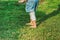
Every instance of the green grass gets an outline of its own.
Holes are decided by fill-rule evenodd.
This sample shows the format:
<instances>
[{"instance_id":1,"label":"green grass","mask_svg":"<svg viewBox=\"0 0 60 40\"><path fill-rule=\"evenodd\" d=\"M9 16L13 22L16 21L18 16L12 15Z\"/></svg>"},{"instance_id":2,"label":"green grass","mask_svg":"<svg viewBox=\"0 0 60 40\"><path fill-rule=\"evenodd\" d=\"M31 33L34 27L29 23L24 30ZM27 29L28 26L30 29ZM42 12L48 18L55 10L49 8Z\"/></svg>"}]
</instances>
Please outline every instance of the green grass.
<instances>
[{"instance_id":1,"label":"green grass","mask_svg":"<svg viewBox=\"0 0 60 40\"><path fill-rule=\"evenodd\" d=\"M27 13L25 12L25 4L17 4L17 2L0 2L0 40L60 40L60 6L59 3L56 3L56 5L52 5L49 2L48 4L42 4L38 6L37 11L36 11L36 17L37 17L37 28L35 29L30 28L30 26L26 26L25 24L28 22L29 22L29 13ZM50 5L48 6L49 3ZM55 3L54 4L55 4ZM46 5L47 5L47 6Z\"/></svg>"}]
</instances>

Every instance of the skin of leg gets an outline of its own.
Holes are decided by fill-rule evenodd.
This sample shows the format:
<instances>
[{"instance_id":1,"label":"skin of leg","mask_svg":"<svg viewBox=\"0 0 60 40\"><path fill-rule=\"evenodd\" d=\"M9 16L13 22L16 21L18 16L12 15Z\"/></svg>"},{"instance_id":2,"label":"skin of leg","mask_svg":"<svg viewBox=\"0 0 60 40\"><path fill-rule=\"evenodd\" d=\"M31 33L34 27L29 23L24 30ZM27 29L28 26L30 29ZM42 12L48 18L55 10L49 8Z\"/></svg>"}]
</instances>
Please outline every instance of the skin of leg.
<instances>
[{"instance_id":1,"label":"skin of leg","mask_svg":"<svg viewBox=\"0 0 60 40\"><path fill-rule=\"evenodd\" d=\"M30 12L30 21L31 19L30 23L32 26L30 27L35 28L36 28L36 21L35 12L33 11L34 12Z\"/></svg>"},{"instance_id":2,"label":"skin of leg","mask_svg":"<svg viewBox=\"0 0 60 40\"><path fill-rule=\"evenodd\" d=\"M25 24L27 25L30 25L32 29L33 28L36 28L36 21L35 12L34 11L29 13L30 15L30 23Z\"/></svg>"}]
</instances>

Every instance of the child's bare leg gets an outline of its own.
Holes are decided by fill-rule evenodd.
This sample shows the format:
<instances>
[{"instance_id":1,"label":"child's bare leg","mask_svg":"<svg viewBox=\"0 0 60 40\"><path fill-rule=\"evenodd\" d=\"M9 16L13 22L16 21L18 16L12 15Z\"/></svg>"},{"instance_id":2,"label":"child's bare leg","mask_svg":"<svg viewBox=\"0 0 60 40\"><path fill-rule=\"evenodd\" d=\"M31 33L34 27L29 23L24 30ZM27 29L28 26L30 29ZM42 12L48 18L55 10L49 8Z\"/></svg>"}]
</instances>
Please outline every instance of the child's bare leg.
<instances>
[{"instance_id":1,"label":"child's bare leg","mask_svg":"<svg viewBox=\"0 0 60 40\"><path fill-rule=\"evenodd\" d=\"M30 27L35 28L36 28L36 21L35 12L33 11L31 12L30 13L30 19L31 19L30 23L32 26Z\"/></svg>"},{"instance_id":2,"label":"child's bare leg","mask_svg":"<svg viewBox=\"0 0 60 40\"><path fill-rule=\"evenodd\" d=\"M36 21L35 12L33 11L31 12L30 13L30 23L27 23L27 25L31 25L32 28L36 28Z\"/></svg>"}]
</instances>

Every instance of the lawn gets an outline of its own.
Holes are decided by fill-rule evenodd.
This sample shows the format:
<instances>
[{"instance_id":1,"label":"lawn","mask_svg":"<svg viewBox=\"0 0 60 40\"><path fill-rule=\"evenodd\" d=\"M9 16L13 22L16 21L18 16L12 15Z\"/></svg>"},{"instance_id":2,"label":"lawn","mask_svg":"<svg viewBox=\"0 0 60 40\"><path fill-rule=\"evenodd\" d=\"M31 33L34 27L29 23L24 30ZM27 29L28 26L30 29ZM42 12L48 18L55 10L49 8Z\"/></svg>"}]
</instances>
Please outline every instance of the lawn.
<instances>
[{"instance_id":1,"label":"lawn","mask_svg":"<svg viewBox=\"0 0 60 40\"><path fill-rule=\"evenodd\" d=\"M36 17L37 17L37 28L34 29L29 27L31 27L26 25L27 22L29 22L29 13L27 13L25 12L25 3L22 4L17 4L17 1L0 1L0 40L60 40L60 1L54 0L54 1L52 1L52 2L47 0L45 1L43 3L38 5L38 7L37 6ZM50 3L51 2L51 3Z\"/></svg>"}]
</instances>

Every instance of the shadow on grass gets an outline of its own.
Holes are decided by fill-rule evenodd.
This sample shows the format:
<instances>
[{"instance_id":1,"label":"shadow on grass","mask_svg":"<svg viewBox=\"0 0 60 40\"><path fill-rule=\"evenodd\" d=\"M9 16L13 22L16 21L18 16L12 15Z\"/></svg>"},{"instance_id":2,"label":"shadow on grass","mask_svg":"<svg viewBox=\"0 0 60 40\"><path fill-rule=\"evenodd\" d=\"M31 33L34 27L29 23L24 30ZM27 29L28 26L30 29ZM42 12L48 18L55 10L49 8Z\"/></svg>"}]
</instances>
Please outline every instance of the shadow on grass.
<instances>
[{"instance_id":1,"label":"shadow on grass","mask_svg":"<svg viewBox=\"0 0 60 40\"><path fill-rule=\"evenodd\" d=\"M38 14L42 16L43 17L37 18L40 19L36 21L38 22L37 25L38 27L41 23L50 18L57 15L58 13L59 15L60 9L60 5L58 5L58 9L53 11L54 12L47 14L49 15L43 14L45 16L43 16L40 14ZM39 13L41 12L37 12ZM42 13L43 13L43 12L42 11Z\"/></svg>"}]
</instances>

